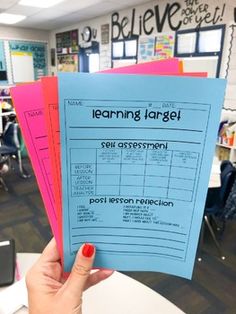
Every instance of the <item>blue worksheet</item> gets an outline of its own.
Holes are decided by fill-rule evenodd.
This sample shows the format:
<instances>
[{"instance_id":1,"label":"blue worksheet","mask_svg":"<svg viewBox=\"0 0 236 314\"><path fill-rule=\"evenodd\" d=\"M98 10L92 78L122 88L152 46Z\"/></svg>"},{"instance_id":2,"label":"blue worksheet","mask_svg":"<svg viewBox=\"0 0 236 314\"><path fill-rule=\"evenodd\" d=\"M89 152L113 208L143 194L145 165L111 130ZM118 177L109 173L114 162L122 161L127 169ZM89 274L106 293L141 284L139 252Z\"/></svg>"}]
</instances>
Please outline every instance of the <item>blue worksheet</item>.
<instances>
[{"instance_id":1,"label":"blue worksheet","mask_svg":"<svg viewBox=\"0 0 236 314\"><path fill-rule=\"evenodd\" d=\"M193 268L215 146L221 110L224 98L225 80L217 79L110 74L59 73L60 120L62 160L63 220L63 235L65 271L70 271L78 248L86 241L96 245L96 267L135 271L156 271L191 278Z\"/></svg>"}]
</instances>

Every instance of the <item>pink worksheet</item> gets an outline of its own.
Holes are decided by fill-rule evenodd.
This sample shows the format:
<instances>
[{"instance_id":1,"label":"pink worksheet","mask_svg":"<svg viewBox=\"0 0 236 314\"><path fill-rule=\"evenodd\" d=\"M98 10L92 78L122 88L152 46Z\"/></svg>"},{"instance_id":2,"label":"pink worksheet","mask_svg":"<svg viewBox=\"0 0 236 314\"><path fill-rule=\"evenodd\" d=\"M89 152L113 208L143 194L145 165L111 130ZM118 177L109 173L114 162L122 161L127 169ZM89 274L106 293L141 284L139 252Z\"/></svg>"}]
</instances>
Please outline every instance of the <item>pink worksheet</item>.
<instances>
[{"instance_id":1,"label":"pink worksheet","mask_svg":"<svg viewBox=\"0 0 236 314\"><path fill-rule=\"evenodd\" d=\"M55 197L55 201L57 217L58 227L59 233L60 243L62 243L62 221L61 206L62 202L61 195L61 170L60 147L60 128L59 124L58 101L58 86L57 77L42 77L41 80L42 87L44 99L44 113L45 117L47 134L48 134L49 150L50 155L54 158L50 158L51 164L52 173L53 187ZM62 247L59 248L61 254Z\"/></svg>"},{"instance_id":2,"label":"pink worksheet","mask_svg":"<svg viewBox=\"0 0 236 314\"><path fill-rule=\"evenodd\" d=\"M153 75L162 74L179 73L183 72L183 66L182 61L180 61L176 58L170 58L170 59L154 61L137 64L132 65L124 67L114 68L104 70L99 72L100 73L111 73L130 74L150 74L148 75L155 74Z\"/></svg>"},{"instance_id":3,"label":"pink worksheet","mask_svg":"<svg viewBox=\"0 0 236 314\"><path fill-rule=\"evenodd\" d=\"M31 161L41 194L47 214L53 234L55 237L59 246L62 246L59 242L59 238L57 218L54 193L53 189L52 174L50 160L48 138L44 114L44 103L41 82L24 85L11 88L11 94L19 123Z\"/></svg>"}]
</instances>

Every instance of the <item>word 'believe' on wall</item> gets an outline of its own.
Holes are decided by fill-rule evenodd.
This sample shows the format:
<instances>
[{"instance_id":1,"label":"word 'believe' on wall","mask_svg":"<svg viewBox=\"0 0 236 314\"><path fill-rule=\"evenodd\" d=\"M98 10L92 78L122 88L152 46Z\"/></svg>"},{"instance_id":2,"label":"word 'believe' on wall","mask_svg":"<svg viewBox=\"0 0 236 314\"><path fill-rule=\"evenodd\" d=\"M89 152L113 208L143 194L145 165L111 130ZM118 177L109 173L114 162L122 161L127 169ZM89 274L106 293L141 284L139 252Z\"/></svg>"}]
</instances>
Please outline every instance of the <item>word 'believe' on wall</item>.
<instances>
[{"instance_id":1,"label":"word 'believe' on wall","mask_svg":"<svg viewBox=\"0 0 236 314\"><path fill-rule=\"evenodd\" d=\"M183 7L179 2L167 3L163 10L161 10L158 4L153 9L149 8L142 14L137 17L136 14L136 9L132 10L131 18L126 16L121 19L118 12L113 13L111 17L112 31L112 40L120 39L120 37L125 39L137 35L143 35L141 34L149 35L154 32L154 24L157 32L162 32L165 23L168 23L170 30L176 31L181 28L182 25L195 24L196 28L200 27L204 23L214 25L222 21L225 10L226 3L222 3L222 7L217 6L213 8L210 8L209 4L201 2L198 0L185 0Z\"/></svg>"}]
</instances>

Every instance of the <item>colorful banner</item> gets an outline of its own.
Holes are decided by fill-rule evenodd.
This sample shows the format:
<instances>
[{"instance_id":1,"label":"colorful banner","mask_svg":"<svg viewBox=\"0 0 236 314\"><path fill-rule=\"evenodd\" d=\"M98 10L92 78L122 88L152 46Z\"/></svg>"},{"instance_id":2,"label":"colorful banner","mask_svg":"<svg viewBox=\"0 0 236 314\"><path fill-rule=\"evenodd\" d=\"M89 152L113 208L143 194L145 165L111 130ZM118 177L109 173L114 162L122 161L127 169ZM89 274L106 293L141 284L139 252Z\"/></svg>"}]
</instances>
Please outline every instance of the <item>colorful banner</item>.
<instances>
[{"instance_id":1,"label":"colorful banner","mask_svg":"<svg viewBox=\"0 0 236 314\"><path fill-rule=\"evenodd\" d=\"M156 36L155 47L154 56L155 54L155 59L160 60L167 59L173 57L174 53L174 35L172 34L161 34Z\"/></svg>"}]
</instances>

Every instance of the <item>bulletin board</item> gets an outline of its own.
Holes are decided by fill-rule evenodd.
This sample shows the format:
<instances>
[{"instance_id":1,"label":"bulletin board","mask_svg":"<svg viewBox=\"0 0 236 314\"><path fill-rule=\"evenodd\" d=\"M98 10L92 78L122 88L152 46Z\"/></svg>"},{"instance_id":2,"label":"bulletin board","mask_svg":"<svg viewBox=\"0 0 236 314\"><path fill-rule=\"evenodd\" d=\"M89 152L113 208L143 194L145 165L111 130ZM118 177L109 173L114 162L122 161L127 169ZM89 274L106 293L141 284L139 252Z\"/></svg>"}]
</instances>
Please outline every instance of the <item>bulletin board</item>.
<instances>
[{"instance_id":1,"label":"bulletin board","mask_svg":"<svg viewBox=\"0 0 236 314\"><path fill-rule=\"evenodd\" d=\"M154 36L141 36L139 37L138 52L138 62L141 62L148 61L152 60L154 56L155 38Z\"/></svg>"},{"instance_id":2,"label":"bulletin board","mask_svg":"<svg viewBox=\"0 0 236 314\"><path fill-rule=\"evenodd\" d=\"M56 34L56 48L57 54L65 54L76 53L79 51L78 38L78 29L73 29L75 30L72 30Z\"/></svg>"},{"instance_id":3,"label":"bulletin board","mask_svg":"<svg viewBox=\"0 0 236 314\"><path fill-rule=\"evenodd\" d=\"M160 34L156 36L155 41L155 48L154 52L155 58L156 60L160 60L167 59L173 57L174 51L174 38L175 40L174 34Z\"/></svg>"},{"instance_id":4,"label":"bulletin board","mask_svg":"<svg viewBox=\"0 0 236 314\"><path fill-rule=\"evenodd\" d=\"M23 74L17 72L21 70L19 64L19 60L24 60L26 67L30 68L32 60L33 62L33 69L34 75L33 80L38 80L39 78L48 74L47 59L47 44L39 42L17 41L9 41L9 44L12 64L14 61L16 66L15 70L13 64L13 72L16 78L21 79ZM14 53L22 53L26 55L17 55ZM30 69L30 73L32 74L32 69Z\"/></svg>"},{"instance_id":5,"label":"bulletin board","mask_svg":"<svg viewBox=\"0 0 236 314\"><path fill-rule=\"evenodd\" d=\"M174 43L175 37L174 33L162 33L155 36L140 36L139 38L138 51L138 62L142 62L154 60L161 60L173 57L174 51Z\"/></svg>"},{"instance_id":6,"label":"bulletin board","mask_svg":"<svg viewBox=\"0 0 236 314\"><path fill-rule=\"evenodd\" d=\"M78 72L79 65L78 64L78 54L69 54L67 55L58 55L57 58L57 70L60 72Z\"/></svg>"}]
</instances>

